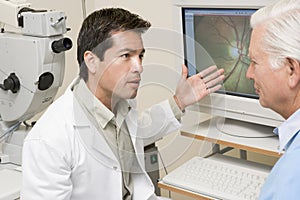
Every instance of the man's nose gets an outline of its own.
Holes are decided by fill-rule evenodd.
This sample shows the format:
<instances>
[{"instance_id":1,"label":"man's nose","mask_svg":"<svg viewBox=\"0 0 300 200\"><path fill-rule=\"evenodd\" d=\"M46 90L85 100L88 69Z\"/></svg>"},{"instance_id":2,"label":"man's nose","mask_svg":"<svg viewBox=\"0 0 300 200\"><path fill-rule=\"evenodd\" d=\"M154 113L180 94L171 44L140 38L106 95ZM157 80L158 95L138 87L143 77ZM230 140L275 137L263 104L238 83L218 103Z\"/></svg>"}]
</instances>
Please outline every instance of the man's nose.
<instances>
[{"instance_id":1,"label":"man's nose","mask_svg":"<svg viewBox=\"0 0 300 200\"><path fill-rule=\"evenodd\" d=\"M133 62L133 71L136 72L142 73L143 72L142 59L141 61L140 57L138 57L134 59Z\"/></svg>"},{"instance_id":2,"label":"man's nose","mask_svg":"<svg viewBox=\"0 0 300 200\"><path fill-rule=\"evenodd\" d=\"M253 79L253 73L254 75L253 70L252 64L250 64L248 68L246 73L246 77L251 80Z\"/></svg>"}]
</instances>

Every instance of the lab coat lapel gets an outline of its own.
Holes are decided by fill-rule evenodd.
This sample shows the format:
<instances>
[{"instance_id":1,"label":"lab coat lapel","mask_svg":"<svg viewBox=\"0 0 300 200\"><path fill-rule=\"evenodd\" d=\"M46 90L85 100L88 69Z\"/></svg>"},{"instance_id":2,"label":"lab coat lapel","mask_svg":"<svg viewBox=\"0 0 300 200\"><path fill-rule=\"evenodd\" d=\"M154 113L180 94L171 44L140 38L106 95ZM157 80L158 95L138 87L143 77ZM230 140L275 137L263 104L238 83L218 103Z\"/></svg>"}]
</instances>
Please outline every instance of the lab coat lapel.
<instances>
[{"instance_id":1,"label":"lab coat lapel","mask_svg":"<svg viewBox=\"0 0 300 200\"><path fill-rule=\"evenodd\" d=\"M108 145L104 137L97 130L88 119L76 99L76 98L73 99L74 103L74 127L77 132L80 139L84 145L87 151L97 160L102 163L107 164L110 166L115 165L113 166L119 165L118 161L116 157L109 146Z\"/></svg>"}]
</instances>

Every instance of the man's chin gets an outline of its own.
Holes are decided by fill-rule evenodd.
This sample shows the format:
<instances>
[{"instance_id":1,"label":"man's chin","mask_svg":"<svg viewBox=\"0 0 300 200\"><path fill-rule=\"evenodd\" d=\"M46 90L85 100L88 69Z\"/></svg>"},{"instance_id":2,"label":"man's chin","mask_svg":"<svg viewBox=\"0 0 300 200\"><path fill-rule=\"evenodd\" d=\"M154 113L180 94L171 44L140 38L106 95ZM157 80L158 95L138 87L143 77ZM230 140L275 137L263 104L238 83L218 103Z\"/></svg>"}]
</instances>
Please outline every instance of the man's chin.
<instances>
[{"instance_id":1,"label":"man's chin","mask_svg":"<svg viewBox=\"0 0 300 200\"><path fill-rule=\"evenodd\" d=\"M137 94L137 92L135 92L135 93L131 95L129 99L133 99L136 98Z\"/></svg>"},{"instance_id":2,"label":"man's chin","mask_svg":"<svg viewBox=\"0 0 300 200\"><path fill-rule=\"evenodd\" d=\"M134 92L127 94L125 98L124 96L124 99L132 99L136 98L137 94L137 91L134 91Z\"/></svg>"},{"instance_id":3,"label":"man's chin","mask_svg":"<svg viewBox=\"0 0 300 200\"><path fill-rule=\"evenodd\" d=\"M261 106L265 108L269 108L269 106L260 98L259 97L259 102Z\"/></svg>"}]
</instances>

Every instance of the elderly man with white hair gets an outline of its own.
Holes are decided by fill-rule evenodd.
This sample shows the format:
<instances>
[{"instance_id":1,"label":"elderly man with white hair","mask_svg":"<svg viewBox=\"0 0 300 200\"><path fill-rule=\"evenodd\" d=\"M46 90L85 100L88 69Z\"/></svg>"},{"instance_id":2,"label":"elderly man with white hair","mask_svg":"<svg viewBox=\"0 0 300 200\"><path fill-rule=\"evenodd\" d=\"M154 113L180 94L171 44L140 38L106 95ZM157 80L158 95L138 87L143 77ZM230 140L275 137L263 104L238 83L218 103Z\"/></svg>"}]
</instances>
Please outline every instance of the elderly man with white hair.
<instances>
[{"instance_id":1,"label":"elderly man with white hair","mask_svg":"<svg viewBox=\"0 0 300 200\"><path fill-rule=\"evenodd\" d=\"M253 29L250 43L249 52L251 63L247 72L247 78L254 80L254 85L259 97L260 104L275 111L285 118L285 122L274 130L274 133L279 135L280 151L285 153L278 161L273 168L262 189L259 199L287 200L299 199L300 177L300 137L299 133L300 127L300 39L300 0L279 0L273 4L260 9L251 18L251 25Z\"/></svg>"}]
</instances>

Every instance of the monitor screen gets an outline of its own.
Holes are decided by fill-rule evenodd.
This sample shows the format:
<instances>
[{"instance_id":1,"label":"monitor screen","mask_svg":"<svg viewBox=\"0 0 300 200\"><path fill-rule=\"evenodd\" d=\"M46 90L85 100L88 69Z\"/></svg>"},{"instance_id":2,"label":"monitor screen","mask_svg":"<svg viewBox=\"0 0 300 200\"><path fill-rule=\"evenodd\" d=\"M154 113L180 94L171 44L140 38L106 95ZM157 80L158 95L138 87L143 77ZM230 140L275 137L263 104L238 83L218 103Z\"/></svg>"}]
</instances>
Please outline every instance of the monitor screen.
<instances>
[{"instance_id":1,"label":"monitor screen","mask_svg":"<svg viewBox=\"0 0 300 200\"><path fill-rule=\"evenodd\" d=\"M258 98L253 87L253 81L246 79L246 73L249 63L248 54L248 50L251 32L250 23L250 16L257 10L253 9L220 9L198 8L183 8L183 18L184 24L183 28L185 37L185 53L186 63L189 69L189 75L193 75L198 72L209 66L214 65L225 70L224 90L218 92L224 92L227 94L253 98Z\"/></svg>"},{"instance_id":2,"label":"monitor screen","mask_svg":"<svg viewBox=\"0 0 300 200\"><path fill-rule=\"evenodd\" d=\"M247 7L243 8L231 8L228 6L210 6L206 5L205 7L182 7L182 22L184 53L185 64L187 65L190 77L195 74L212 65L225 69L225 78L222 89L201 100L198 104L191 106L188 110L198 111L230 119L257 124L273 126L277 126L282 123L283 118L269 109L263 108L259 103L259 98L255 91L253 81L246 78L246 73L250 62L248 58L248 49L251 35L250 20L251 16L257 9L257 7L251 8Z\"/></svg>"}]
</instances>

